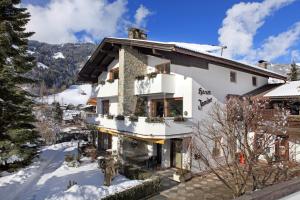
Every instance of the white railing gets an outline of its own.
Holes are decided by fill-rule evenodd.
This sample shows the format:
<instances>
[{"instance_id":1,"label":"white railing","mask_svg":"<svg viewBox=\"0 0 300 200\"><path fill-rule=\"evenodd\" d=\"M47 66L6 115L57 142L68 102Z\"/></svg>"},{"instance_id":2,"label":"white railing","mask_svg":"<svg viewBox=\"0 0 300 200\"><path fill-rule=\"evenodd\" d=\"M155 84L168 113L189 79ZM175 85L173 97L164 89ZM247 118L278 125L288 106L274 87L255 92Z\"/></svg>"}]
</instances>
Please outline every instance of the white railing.
<instances>
[{"instance_id":1,"label":"white railing","mask_svg":"<svg viewBox=\"0 0 300 200\"><path fill-rule=\"evenodd\" d=\"M116 79L112 82L110 82L106 81L104 84L100 84L99 87L98 93L97 97L107 97L118 96L118 79Z\"/></svg>"},{"instance_id":2,"label":"white railing","mask_svg":"<svg viewBox=\"0 0 300 200\"><path fill-rule=\"evenodd\" d=\"M93 113L88 112L84 114L84 121L89 124L95 124L95 125L99 123L98 121L97 123L97 119L98 115L99 114Z\"/></svg>"},{"instance_id":3,"label":"white railing","mask_svg":"<svg viewBox=\"0 0 300 200\"><path fill-rule=\"evenodd\" d=\"M125 117L124 120L119 120L114 117L113 119L110 119L106 116L100 116L96 119L99 121L99 125L102 127L128 133L126 134L138 135L150 138L160 138L165 139L175 137L177 137L181 135L188 134L193 132L192 128L192 124L191 120L187 119L183 121L178 122L174 121L174 118L165 118L163 122L146 122L146 117L138 117L138 121L130 121L130 117Z\"/></svg>"},{"instance_id":4,"label":"white railing","mask_svg":"<svg viewBox=\"0 0 300 200\"><path fill-rule=\"evenodd\" d=\"M145 95L149 94L166 93L175 93L175 75L169 74L157 74L156 77L148 78L150 77L145 76L143 80L136 80L135 83L135 95Z\"/></svg>"}]
</instances>

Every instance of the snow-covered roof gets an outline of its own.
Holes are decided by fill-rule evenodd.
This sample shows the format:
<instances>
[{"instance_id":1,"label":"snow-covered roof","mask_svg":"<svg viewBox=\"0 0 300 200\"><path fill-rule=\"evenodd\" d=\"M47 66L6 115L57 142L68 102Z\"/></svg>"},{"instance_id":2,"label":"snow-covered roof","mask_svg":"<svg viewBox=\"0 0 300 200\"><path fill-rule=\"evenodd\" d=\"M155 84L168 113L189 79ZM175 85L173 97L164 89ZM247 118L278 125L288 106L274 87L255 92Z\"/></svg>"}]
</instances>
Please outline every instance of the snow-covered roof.
<instances>
[{"instance_id":1,"label":"snow-covered roof","mask_svg":"<svg viewBox=\"0 0 300 200\"><path fill-rule=\"evenodd\" d=\"M266 97L295 97L299 96L300 98L300 81L290 81L292 82L288 82L278 87L264 95Z\"/></svg>"},{"instance_id":2,"label":"snow-covered roof","mask_svg":"<svg viewBox=\"0 0 300 200\"><path fill-rule=\"evenodd\" d=\"M275 72L271 70L267 69L251 64L245 62L222 56L221 55L221 51L222 47L220 46L215 45L199 44L192 43L178 42L164 42L151 40L147 40L133 39L126 38L108 37L111 39L115 39L128 40L145 42L152 43L163 44L170 45L170 44L175 46L175 47L184 49L195 52L200 53L206 54L211 56L220 58L238 63L249 66L251 68L263 71L270 73L276 74L280 76L284 76L285 78L285 75Z\"/></svg>"}]
</instances>

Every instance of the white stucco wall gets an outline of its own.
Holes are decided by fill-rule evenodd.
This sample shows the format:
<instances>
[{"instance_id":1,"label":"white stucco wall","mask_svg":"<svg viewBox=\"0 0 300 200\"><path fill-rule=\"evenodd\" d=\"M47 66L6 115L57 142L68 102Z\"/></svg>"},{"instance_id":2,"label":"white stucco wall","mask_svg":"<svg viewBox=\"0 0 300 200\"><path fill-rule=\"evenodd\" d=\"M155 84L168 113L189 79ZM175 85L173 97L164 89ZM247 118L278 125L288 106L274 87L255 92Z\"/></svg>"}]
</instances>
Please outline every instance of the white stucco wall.
<instances>
[{"instance_id":1,"label":"white stucco wall","mask_svg":"<svg viewBox=\"0 0 300 200\"><path fill-rule=\"evenodd\" d=\"M109 100L109 112L110 112L109 114L113 115L117 115L118 113L118 97L111 97L109 98L97 98L97 114L102 114L102 100Z\"/></svg>"},{"instance_id":2,"label":"white stucco wall","mask_svg":"<svg viewBox=\"0 0 300 200\"><path fill-rule=\"evenodd\" d=\"M119 67L119 63L118 59L114 59L108 66L108 70L107 71L103 71L98 78L99 82L100 80L103 81L107 80L109 79L108 74L108 72L112 69L117 68Z\"/></svg>"},{"instance_id":3,"label":"white stucco wall","mask_svg":"<svg viewBox=\"0 0 300 200\"><path fill-rule=\"evenodd\" d=\"M115 115L117 115L118 105L118 98L114 96L115 97L103 98L97 98L97 113L100 114L101 114L102 110L102 100L109 100L110 104L109 111L110 109L110 114ZM112 69L117 68L119 66L119 62L118 59L115 59L109 64L108 69L107 71L102 72L98 78L99 81L105 81L109 79L109 75L108 72ZM101 92L100 90L99 92Z\"/></svg>"}]
</instances>

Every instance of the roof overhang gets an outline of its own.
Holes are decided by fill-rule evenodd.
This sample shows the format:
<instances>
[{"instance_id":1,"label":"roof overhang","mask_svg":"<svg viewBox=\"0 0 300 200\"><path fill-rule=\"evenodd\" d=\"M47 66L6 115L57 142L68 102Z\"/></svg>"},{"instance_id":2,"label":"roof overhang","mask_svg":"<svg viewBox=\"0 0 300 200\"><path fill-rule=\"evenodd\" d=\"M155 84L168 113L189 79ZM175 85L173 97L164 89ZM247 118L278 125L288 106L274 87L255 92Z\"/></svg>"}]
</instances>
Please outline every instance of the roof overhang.
<instances>
[{"instance_id":1,"label":"roof overhang","mask_svg":"<svg viewBox=\"0 0 300 200\"><path fill-rule=\"evenodd\" d=\"M199 52L194 51L176 46L175 44L150 41L146 40L137 40L118 38L104 38L92 55L82 68L78 75L78 81L90 82L94 83L97 82L97 78L102 72L107 70L107 66L115 59L118 58L118 52L119 48L123 45L138 49L141 52L145 54L170 59L172 64L179 64L187 66L193 66L203 68L208 68L209 63L218 65L223 67L230 68L235 70L242 71L256 75L275 78L277 79L286 80L286 76L278 74L274 72L263 70L265 69L254 68L249 65L221 57Z\"/></svg>"}]
</instances>

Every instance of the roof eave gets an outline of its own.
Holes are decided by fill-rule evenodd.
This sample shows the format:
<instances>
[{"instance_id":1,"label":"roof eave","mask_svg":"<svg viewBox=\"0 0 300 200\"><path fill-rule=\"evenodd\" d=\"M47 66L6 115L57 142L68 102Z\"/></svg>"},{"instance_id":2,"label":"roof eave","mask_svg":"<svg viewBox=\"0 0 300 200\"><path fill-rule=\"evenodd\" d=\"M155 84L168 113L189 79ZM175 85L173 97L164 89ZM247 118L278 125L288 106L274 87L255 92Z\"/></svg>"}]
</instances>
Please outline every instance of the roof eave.
<instances>
[{"instance_id":1,"label":"roof eave","mask_svg":"<svg viewBox=\"0 0 300 200\"><path fill-rule=\"evenodd\" d=\"M278 73L267 72L263 70L257 69L253 69L251 66L228 59L215 56L199 52L192 51L184 48L179 47L175 47L175 51L176 51L179 53L188 53L192 55L192 56L196 56L201 58L210 60L216 62L214 61L218 61L224 64L233 66L240 69L245 70L256 73L258 73L265 76L274 78L286 81L287 79L287 77L286 76L277 74Z\"/></svg>"}]
</instances>

